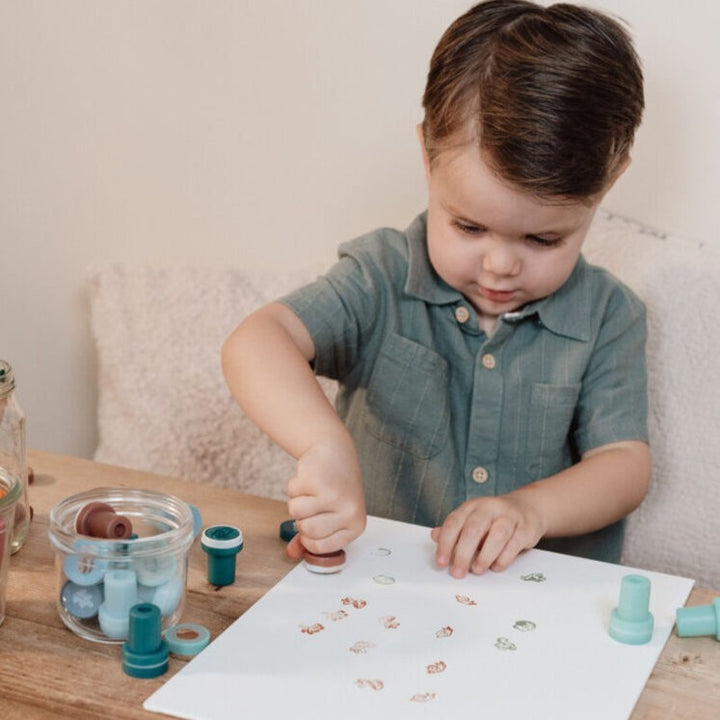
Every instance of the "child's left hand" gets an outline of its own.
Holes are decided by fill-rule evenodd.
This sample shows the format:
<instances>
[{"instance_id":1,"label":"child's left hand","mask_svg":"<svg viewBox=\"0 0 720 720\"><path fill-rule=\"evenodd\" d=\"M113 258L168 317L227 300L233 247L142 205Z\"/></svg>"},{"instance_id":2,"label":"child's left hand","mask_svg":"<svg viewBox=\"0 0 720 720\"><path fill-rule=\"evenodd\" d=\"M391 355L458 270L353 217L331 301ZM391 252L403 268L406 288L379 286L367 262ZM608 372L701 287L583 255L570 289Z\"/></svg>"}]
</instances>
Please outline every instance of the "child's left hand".
<instances>
[{"instance_id":1,"label":"child's left hand","mask_svg":"<svg viewBox=\"0 0 720 720\"><path fill-rule=\"evenodd\" d=\"M540 513L535 506L518 492L507 496L475 498L464 503L448 515L443 525L432 530L431 537L437 544L435 560L439 567L450 567L450 575L461 579L470 571L476 574L482 574L489 568L495 571L503 570L511 564L520 552L535 546L544 534L544 524Z\"/></svg>"}]
</instances>

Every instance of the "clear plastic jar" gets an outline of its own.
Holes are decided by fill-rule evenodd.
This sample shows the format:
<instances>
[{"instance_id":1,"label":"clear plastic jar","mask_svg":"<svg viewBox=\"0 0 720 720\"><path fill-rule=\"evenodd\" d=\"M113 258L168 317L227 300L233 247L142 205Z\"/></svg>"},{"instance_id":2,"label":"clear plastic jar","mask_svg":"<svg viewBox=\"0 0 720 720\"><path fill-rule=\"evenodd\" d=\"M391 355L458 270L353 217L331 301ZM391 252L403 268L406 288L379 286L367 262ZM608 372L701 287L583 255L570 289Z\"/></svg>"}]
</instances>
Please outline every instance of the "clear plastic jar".
<instances>
[{"instance_id":1,"label":"clear plastic jar","mask_svg":"<svg viewBox=\"0 0 720 720\"><path fill-rule=\"evenodd\" d=\"M28 478L25 438L25 416L17 400L15 392L15 381L12 367L6 361L0 360L0 477L13 477L18 480L21 488L21 495L15 507L15 518L11 542L11 552L15 553L22 547L27 536L30 520L30 511L27 492Z\"/></svg>"},{"instance_id":2,"label":"clear plastic jar","mask_svg":"<svg viewBox=\"0 0 720 720\"><path fill-rule=\"evenodd\" d=\"M182 615L186 593L188 553L193 541L193 516L189 506L174 496L139 489L117 488L97 488L65 499L52 508L49 519L49 537L55 549L57 581L57 607L60 617L67 627L83 638L106 643L122 643L127 636L129 610L135 603L150 602L160 607L162 629L176 624ZM108 539L79 534L76 529L77 514L90 503L104 503L132 524L132 535L126 539Z\"/></svg>"},{"instance_id":3,"label":"clear plastic jar","mask_svg":"<svg viewBox=\"0 0 720 720\"><path fill-rule=\"evenodd\" d=\"M4 621L5 613L6 586L10 561L10 552L12 532L17 504L22 495L22 487L17 478L13 476L0 476L0 625Z\"/></svg>"}]
</instances>

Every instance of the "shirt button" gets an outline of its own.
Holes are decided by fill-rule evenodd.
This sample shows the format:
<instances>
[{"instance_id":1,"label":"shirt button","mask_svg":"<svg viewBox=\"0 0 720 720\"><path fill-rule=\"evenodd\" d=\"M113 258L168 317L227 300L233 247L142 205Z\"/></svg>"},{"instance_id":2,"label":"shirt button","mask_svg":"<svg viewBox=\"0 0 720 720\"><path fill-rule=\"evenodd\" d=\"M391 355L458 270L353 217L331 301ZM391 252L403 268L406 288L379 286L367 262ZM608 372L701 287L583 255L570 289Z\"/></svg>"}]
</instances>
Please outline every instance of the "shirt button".
<instances>
[{"instance_id":1,"label":"shirt button","mask_svg":"<svg viewBox=\"0 0 720 720\"><path fill-rule=\"evenodd\" d=\"M466 306L458 306L454 312L455 318L458 323L463 324L467 322L470 317L470 313Z\"/></svg>"},{"instance_id":2,"label":"shirt button","mask_svg":"<svg viewBox=\"0 0 720 720\"><path fill-rule=\"evenodd\" d=\"M481 362L486 369L493 369L496 365L496 360L493 354L487 353L482 356Z\"/></svg>"},{"instance_id":3,"label":"shirt button","mask_svg":"<svg viewBox=\"0 0 720 720\"><path fill-rule=\"evenodd\" d=\"M483 467L479 466L474 468L472 472L472 478L475 483L482 484L488 481L489 475L488 471Z\"/></svg>"}]
</instances>

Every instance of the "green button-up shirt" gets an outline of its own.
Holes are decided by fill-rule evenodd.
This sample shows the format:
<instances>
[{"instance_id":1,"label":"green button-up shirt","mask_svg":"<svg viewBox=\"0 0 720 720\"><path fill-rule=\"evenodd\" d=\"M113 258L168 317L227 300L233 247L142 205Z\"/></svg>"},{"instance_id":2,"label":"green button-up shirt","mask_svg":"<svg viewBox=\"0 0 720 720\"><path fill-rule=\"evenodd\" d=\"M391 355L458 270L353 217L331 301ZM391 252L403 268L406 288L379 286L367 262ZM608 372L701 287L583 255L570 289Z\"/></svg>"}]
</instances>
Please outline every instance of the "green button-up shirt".
<instances>
[{"instance_id":1,"label":"green button-up shirt","mask_svg":"<svg viewBox=\"0 0 720 720\"><path fill-rule=\"evenodd\" d=\"M620 440L647 440L646 376L644 350L646 329L644 306L630 291L605 271L587 264L581 256L567 282L550 296L503 316L490 338L480 329L473 305L435 274L426 250L426 217L423 213L403 232L384 228L341 246L339 262L322 278L282 299L303 321L315 343L315 373L340 380L336 409L354 437L363 473L368 511L372 514L425 525L440 525L450 511L471 497L503 494L569 467L587 450ZM622 543L622 522L590 535L544 543L545 547L610 561L618 561Z\"/></svg>"}]
</instances>

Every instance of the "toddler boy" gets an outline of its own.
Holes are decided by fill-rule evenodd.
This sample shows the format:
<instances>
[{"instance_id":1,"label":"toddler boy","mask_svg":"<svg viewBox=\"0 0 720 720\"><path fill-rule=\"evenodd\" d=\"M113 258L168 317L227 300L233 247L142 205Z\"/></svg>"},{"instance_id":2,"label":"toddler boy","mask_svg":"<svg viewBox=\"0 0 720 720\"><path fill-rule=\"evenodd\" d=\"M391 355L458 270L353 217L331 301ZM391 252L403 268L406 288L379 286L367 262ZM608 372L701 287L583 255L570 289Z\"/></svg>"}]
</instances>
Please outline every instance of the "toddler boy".
<instances>
[{"instance_id":1,"label":"toddler boy","mask_svg":"<svg viewBox=\"0 0 720 720\"><path fill-rule=\"evenodd\" d=\"M287 548L290 556L337 551L363 532L367 513L433 526L437 563L456 576L506 568L520 552L535 545L617 562L622 544L622 520L645 497L651 472L646 427L645 316L641 301L606 272L586 264L579 251L602 198L628 165L631 145L643 111L642 73L629 37L617 22L600 13L564 3L545 8L523 0L492 0L476 5L449 27L433 54L423 101L426 116L418 130L428 186L428 208L403 232L384 228L340 246L340 260L324 277L249 316L229 338L222 353L228 387L249 416L298 461L288 486L289 510L300 531ZM327 402L314 374L340 380L336 410Z\"/></svg>"}]
</instances>

